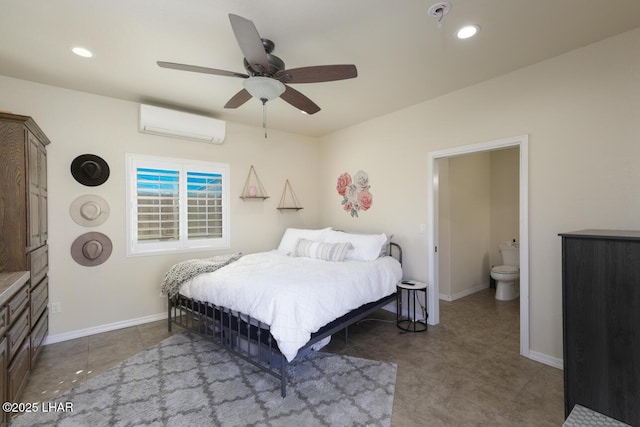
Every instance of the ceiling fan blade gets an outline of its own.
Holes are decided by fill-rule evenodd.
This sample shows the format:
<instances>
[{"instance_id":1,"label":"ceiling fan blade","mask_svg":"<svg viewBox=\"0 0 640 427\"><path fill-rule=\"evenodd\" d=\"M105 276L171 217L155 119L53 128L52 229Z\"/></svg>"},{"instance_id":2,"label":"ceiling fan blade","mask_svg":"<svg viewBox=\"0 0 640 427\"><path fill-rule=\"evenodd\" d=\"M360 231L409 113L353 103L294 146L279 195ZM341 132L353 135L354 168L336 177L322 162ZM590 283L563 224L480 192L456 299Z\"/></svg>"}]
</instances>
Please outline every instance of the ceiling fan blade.
<instances>
[{"instance_id":1,"label":"ceiling fan blade","mask_svg":"<svg viewBox=\"0 0 640 427\"><path fill-rule=\"evenodd\" d=\"M285 85L286 90L279 96L284 100L293 106L297 108L303 112L310 115L317 113L321 108L317 105L307 97L298 91L290 87Z\"/></svg>"},{"instance_id":2,"label":"ceiling fan blade","mask_svg":"<svg viewBox=\"0 0 640 427\"><path fill-rule=\"evenodd\" d=\"M261 38L253 22L245 18L229 13L229 17L234 34L242 52L245 58L253 70L258 73L269 72L269 65L266 51L262 43Z\"/></svg>"},{"instance_id":3,"label":"ceiling fan blade","mask_svg":"<svg viewBox=\"0 0 640 427\"><path fill-rule=\"evenodd\" d=\"M243 73L234 72L198 66L183 64L160 61L157 61L157 65L163 68L166 68L179 70L209 74L225 76L243 78L248 78L249 76Z\"/></svg>"},{"instance_id":4,"label":"ceiling fan blade","mask_svg":"<svg viewBox=\"0 0 640 427\"><path fill-rule=\"evenodd\" d=\"M246 102L252 97L246 89L242 89L231 98L224 106L224 108L228 108L232 109L237 108L244 104Z\"/></svg>"},{"instance_id":5,"label":"ceiling fan blade","mask_svg":"<svg viewBox=\"0 0 640 427\"><path fill-rule=\"evenodd\" d=\"M324 82L348 79L357 77L357 70L355 65L351 64L343 65L329 65L305 67L279 71L275 77L286 83L309 83Z\"/></svg>"}]
</instances>

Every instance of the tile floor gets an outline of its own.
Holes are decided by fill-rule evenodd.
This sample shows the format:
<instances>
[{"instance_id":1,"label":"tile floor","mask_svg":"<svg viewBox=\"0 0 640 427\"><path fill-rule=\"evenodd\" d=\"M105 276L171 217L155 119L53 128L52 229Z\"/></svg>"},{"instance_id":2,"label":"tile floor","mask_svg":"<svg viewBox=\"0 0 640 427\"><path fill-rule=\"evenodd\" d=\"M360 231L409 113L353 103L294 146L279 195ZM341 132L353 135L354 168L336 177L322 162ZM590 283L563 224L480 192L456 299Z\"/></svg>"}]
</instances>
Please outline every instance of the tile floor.
<instances>
[{"instance_id":1,"label":"tile floor","mask_svg":"<svg viewBox=\"0 0 640 427\"><path fill-rule=\"evenodd\" d=\"M519 356L519 301L503 302L493 299L494 291L489 289L453 302L441 302L441 323L422 333L400 334L393 321L395 315L382 311L373 316L385 321L367 321L350 328L348 345L337 335L325 350L348 355L394 362L398 367L392 426L561 426L563 421L563 386L562 371ZM159 342L169 335L165 320L45 346L21 398L23 402L49 401L90 377L98 375L118 363Z\"/></svg>"}]
</instances>

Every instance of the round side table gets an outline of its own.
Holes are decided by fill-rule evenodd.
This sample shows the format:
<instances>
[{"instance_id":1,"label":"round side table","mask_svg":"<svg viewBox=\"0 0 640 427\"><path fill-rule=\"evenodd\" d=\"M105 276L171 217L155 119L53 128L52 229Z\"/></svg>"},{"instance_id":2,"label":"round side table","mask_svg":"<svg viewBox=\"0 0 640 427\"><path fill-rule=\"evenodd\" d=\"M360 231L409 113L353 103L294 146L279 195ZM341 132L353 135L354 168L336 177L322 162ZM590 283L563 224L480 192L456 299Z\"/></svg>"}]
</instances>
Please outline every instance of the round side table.
<instances>
[{"instance_id":1,"label":"round side table","mask_svg":"<svg viewBox=\"0 0 640 427\"><path fill-rule=\"evenodd\" d=\"M426 310L427 296L427 283L410 280L403 280L397 284L397 297L396 301L397 327L405 332L422 332L428 329L426 321L428 314ZM424 313L425 315L423 319L418 319L418 309L417 305L420 305L417 296L418 293L422 293L424 297L424 302L425 306ZM403 315L403 302L406 294L407 311L406 315Z\"/></svg>"}]
</instances>

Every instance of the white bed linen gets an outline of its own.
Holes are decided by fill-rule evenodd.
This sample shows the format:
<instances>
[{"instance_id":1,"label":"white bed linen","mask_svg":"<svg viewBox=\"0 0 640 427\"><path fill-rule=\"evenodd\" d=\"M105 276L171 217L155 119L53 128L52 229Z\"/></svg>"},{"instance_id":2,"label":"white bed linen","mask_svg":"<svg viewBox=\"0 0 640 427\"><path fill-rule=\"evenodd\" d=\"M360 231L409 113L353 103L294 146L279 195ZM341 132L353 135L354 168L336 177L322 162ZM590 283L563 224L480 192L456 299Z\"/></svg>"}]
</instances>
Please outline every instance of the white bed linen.
<instances>
[{"instance_id":1,"label":"white bed linen","mask_svg":"<svg viewBox=\"0 0 640 427\"><path fill-rule=\"evenodd\" d=\"M214 272L201 274L186 282L180 287L180 293L186 297L208 302L241 312L269 325L281 351L288 361L293 360L299 349L307 343L311 334L330 322L364 304L378 300L395 292L397 282L401 280L402 272L399 262L391 257L383 257L369 262L359 261L331 262L302 257L292 257L274 251L248 255Z\"/></svg>"}]
</instances>

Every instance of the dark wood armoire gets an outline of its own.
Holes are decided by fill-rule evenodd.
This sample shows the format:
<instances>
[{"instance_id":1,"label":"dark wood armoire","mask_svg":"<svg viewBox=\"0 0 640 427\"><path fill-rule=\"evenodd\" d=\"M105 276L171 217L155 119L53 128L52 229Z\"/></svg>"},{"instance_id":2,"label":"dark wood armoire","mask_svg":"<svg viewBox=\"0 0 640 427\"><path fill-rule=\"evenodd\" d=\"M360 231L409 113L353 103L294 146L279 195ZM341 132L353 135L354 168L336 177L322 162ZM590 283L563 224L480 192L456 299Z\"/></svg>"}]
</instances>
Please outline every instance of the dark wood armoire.
<instances>
[{"instance_id":1,"label":"dark wood armoire","mask_svg":"<svg viewBox=\"0 0 640 427\"><path fill-rule=\"evenodd\" d=\"M565 417L578 404L636 427L640 427L640 231L594 230L584 230L562 234L562 272L565 400Z\"/></svg>"}]
</instances>

